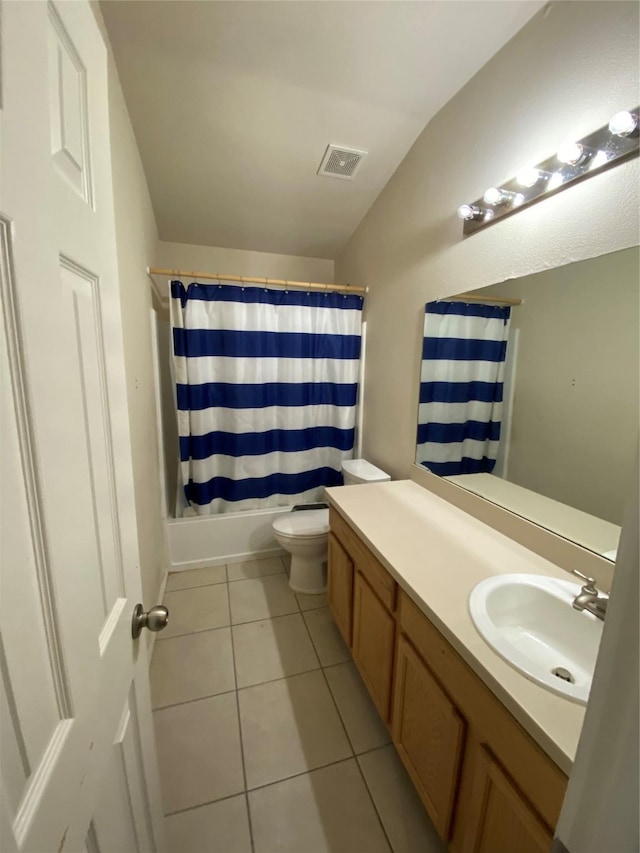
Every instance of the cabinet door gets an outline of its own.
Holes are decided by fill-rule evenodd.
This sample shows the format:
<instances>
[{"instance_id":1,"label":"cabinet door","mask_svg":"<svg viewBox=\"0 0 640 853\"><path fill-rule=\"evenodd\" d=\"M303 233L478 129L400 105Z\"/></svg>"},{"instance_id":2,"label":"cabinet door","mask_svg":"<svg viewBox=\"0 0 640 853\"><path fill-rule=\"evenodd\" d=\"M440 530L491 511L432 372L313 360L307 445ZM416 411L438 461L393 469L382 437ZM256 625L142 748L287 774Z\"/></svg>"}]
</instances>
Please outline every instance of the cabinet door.
<instances>
[{"instance_id":1,"label":"cabinet door","mask_svg":"<svg viewBox=\"0 0 640 853\"><path fill-rule=\"evenodd\" d=\"M467 830L463 847L464 853L495 853L499 851L517 851L521 853L548 853L552 840L552 833L487 748L483 746L479 749L471 799L469 804Z\"/></svg>"},{"instance_id":2,"label":"cabinet door","mask_svg":"<svg viewBox=\"0 0 640 853\"><path fill-rule=\"evenodd\" d=\"M461 769L466 723L421 658L404 636L400 634L397 653L393 716L393 741L411 777L438 832L445 841L449 838ZM495 848L494 853L504 848Z\"/></svg>"},{"instance_id":3,"label":"cabinet door","mask_svg":"<svg viewBox=\"0 0 640 853\"><path fill-rule=\"evenodd\" d=\"M355 583L353 655L355 661L375 705L384 721L389 721L395 633L395 620L378 598L360 572L356 572Z\"/></svg>"},{"instance_id":4,"label":"cabinet door","mask_svg":"<svg viewBox=\"0 0 640 853\"><path fill-rule=\"evenodd\" d=\"M334 534L330 532L328 546L328 594L329 606L335 622L348 646L352 646L352 624L354 569L353 562Z\"/></svg>"}]
</instances>

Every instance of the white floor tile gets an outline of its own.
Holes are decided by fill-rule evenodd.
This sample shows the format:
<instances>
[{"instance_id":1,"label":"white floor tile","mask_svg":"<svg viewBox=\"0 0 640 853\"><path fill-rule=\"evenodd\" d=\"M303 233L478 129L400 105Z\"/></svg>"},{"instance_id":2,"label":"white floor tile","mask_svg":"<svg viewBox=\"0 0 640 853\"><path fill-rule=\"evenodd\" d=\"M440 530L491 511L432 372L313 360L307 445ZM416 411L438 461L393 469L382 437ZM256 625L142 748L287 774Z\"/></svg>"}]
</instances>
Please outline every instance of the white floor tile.
<instances>
[{"instance_id":1,"label":"white floor tile","mask_svg":"<svg viewBox=\"0 0 640 853\"><path fill-rule=\"evenodd\" d=\"M230 564L228 566L228 580L231 581L250 579L284 573L285 569L281 557L277 556L276 557L266 558Z\"/></svg>"},{"instance_id":2,"label":"white floor tile","mask_svg":"<svg viewBox=\"0 0 640 853\"><path fill-rule=\"evenodd\" d=\"M243 746L248 789L263 785L351 756L352 752L321 670L286 678L238 691Z\"/></svg>"},{"instance_id":3,"label":"white floor tile","mask_svg":"<svg viewBox=\"0 0 640 853\"><path fill-rule=\"evenodd\" d=\"M388 837L395 853L446 853L447 847L438 835L419 798L393 746L388 747L359 756L358 760Z\"/></svg>"},{"instance_id":4,"label":"white floor tile","mask_svg":"<svg viewBox=\"0 0 640 853\"><path fill-rule=\"evenodd\" d=\"M158 755L165 813L177 811L240 793L244 788L236 696L233 692L156 711L154 717Z\"/></svg>"},{"instance_id":5,"label":"white floor tile","mask_svg":"<svg viewBox=\"0 0 640 853\"><path fill-rule=\"evenodd\" d=\"M187 634L203 630L217 628L229 625L229 613L227 584L219 584L169 592L165 594L164 603L169 609L169 622L162 635L163 639L174 636Z\"/></svg>"},{"instance_id":6,"label":"white floor tile","mask_svg":"<svg viewBox=\"0 0 640 853\"><path fill-rule=\"evenodd\" d=\"M390 743L390 737L387 729L374 706L353 662L349 661L326 669L325 673L353 748L356 754Z\"/></svg>"},{"instance_id":7,"label":"white floor tile","mask_svg":"<svg viewBox=\"0 0 640 853\"><path fill-rule=\"evenodd\" d=\"M328 602L327 593L313 594L296 593L296 598L302 611L317 609L322 608L327 606Z\"/></svg>"},{"instance_id":8,"label":"white floor tile","mask_svg":"<svg viewBox=\"0 0 640 853\"><path fill-rule=\"evenodd\" d=\"M299 612L298 606L294 594L289 588L287 575L283 573L277 575L229 583L229 590L232 624L236 624L266 619L291 613Z\"/></svg>"},{"instance_id":9,"label":"white floor tile","mask_svg":"<svg viewBox=\"0 0 640 853\"><path fill-rule=\"evenodd\" d=\"M237 680L239 688L281 678L319 668L320 664L311 642L302 616L298 613L261 621L236 625L232 627Z\"/></svg>"},{"instance_id":10,"label":"white floor tile","mask_svg":"<svg viewBox=\"0 0 640 853\"><path fill-rule=\"evenodd\" d=\"M322 666L329 666L346 661L351 660L351 655L338 630L327 607L321 609L306 611L304 617L313 641L314 645Z\"/></svg>"},{"instance_id":11,"label":"white floor tile","mask_svg":"<svg viewBox=\"0 0 640 853\"><path fill-rule=\"evenodd\" d=\"M153 707L157 708L234 690L235 682L230 628L222 628L168 639L160 639L155 643L150 673Z\"/></svg>"},{"instance_id":12,"label":"white floor tile","mask_svg":"<svg viewBox=\"0 0 640 853\"><path fill-rule=\"evenodd\" d=\"M172 591L214 584L224 583L227 580L225 564L220 566L216 566L170 573L167 582L166 591Z\"/></svg>"},{"instance_id":13,"label":"white floor tile","mask_svg":"<svg viewBox=\"0 0 640 853\"><path fill-rule=\"evenodd\" d=\"M165 825L167 837L167 853L251 853L252 849L245 794L193 809L165 818Z\"/></svg>"},{"instance_id":14,"label":"white floor tile","mask_svg":"<svg viewBox=\"0 0 640 853\"><path fill-rule=\"evenodd\" d=\"M361 853L389 853L389 847L363 781L354 760L350 760L250 792L249 798L255 853Z\"/></svg>"}]
</instances>

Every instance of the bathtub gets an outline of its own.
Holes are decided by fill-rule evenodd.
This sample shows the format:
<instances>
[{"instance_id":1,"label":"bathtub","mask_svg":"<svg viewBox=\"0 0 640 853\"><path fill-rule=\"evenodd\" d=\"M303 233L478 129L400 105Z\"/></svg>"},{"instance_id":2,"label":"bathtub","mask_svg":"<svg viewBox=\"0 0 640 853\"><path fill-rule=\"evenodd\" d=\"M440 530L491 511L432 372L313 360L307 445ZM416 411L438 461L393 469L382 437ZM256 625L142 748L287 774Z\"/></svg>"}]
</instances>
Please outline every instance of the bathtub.
<instances>
[{"instance_id":1,"label":"bathtub","mask_svg":"<svg viewBox=\"0 0 640 853\"><path fill-rule=\"evenodd\" d=\"M178 571L281 555L286 553L278 544L272 533L272 521L280 515L292 511L290 506L230 513L208 516L197 516L167 520L167 531L170 571Z\"/></svg>"}]
</instances>

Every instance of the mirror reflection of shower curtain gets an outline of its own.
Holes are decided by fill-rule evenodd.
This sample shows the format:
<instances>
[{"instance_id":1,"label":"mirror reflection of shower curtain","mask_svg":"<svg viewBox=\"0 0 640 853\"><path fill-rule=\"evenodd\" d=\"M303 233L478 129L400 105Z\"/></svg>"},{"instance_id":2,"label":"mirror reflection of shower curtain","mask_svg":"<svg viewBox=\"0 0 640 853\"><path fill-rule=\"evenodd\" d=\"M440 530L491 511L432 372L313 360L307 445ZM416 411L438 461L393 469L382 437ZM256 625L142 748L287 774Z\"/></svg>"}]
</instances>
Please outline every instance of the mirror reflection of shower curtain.
<instances>
[{"instance_id":1,"label":"mirror reflection of shower curtain","mask_svg":"<svg viewBox=\"0 0 640 853\"><path fill-rule=\"evenodd\" d=\"M509 329L510 308L480 304L441 301L427 304L425 310L425 328L421 374L416 462L441 476L488 472L494 470L500 438L505 356Z\"/></svg>"},{"instance_id":2,"label":"mirror reflection of shower curtain","mask_svg":"<svg viewBox=\"0 0 640 853\"><path fill-rule=\"evenodd\" d=\"M187 287L177 280L172 283L171 310L182 482L189 509L199 515L266 508L322 500L325 486L342 485L341 462L353 455L360 353L363 298L355 295L192 283Z\"/></svg>"}]
</instances>

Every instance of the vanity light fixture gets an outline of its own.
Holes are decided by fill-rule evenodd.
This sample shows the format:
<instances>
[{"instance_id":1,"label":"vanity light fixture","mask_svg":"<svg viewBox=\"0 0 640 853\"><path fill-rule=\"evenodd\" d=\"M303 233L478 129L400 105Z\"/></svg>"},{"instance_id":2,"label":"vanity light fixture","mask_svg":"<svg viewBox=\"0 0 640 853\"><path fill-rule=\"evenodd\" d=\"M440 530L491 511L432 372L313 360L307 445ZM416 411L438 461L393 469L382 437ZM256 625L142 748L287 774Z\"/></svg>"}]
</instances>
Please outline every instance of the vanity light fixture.
<instances>
[{"instance_id":1,"label":"vanity light fixture","mask_svg":"<svg viewBox=\"0 0 640 853\"><path fill-rule=\"evenodd\" d=\"M557 152L539 164L521 169L514 178L499 186L489 187L482 198L470 204L462 204L458 209L458 217L463 220L463 235L467 236L556 192L563 190L575 182L589 177L638 154L640 149L640 106L630 111L618 111L607 124L580 140L570 141L561 145Z\"/></svg>"}]
</instances>

